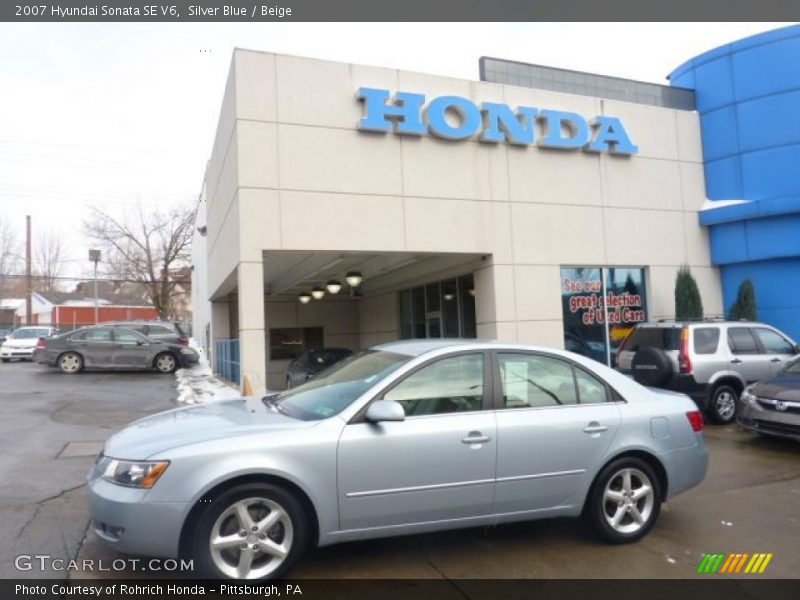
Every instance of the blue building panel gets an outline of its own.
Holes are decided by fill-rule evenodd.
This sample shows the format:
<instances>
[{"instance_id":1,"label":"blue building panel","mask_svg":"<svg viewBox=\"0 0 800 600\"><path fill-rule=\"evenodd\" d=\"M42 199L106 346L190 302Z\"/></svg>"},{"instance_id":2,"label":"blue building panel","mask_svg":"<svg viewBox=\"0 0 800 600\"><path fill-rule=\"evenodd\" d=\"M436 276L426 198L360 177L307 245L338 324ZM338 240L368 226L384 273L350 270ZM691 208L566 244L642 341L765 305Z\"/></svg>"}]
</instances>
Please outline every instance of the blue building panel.
<instances>
[{"instance_id":1,"label":"blue building panel","mask_svg":"<svg viewBox=\"0 0 800 600\"><path fill-rule=\"evenodd\" d=\"M712 262L720 266L725 310L729 311L743 280L749 277L755 285L759 319L782 329L800 341L800 26L795 25L757 35L722 46L690 60L676 69L669 77L673 85L695 90L702 131L707 197L711 200L739 200L744 202L722 204L700 212L700 223L709 228Z\"/></svg>"}]
</instances>

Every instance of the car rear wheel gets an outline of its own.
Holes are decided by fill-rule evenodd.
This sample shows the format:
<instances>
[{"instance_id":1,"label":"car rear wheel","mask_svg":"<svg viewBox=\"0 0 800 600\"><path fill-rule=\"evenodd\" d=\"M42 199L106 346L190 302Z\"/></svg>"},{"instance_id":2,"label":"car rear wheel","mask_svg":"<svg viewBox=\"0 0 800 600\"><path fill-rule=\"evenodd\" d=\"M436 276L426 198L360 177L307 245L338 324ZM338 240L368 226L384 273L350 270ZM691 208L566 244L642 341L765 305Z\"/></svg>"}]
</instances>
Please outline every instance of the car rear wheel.
<instances>
[{"instance_id":1,"label":"car rear wheel","mask_svg":"<svg viewBox=\"0 0 800 600\"><path fill-rule=\"evenodd\" d=\"M174 372L177 368L177 361L174 355L170 353L162 353L157 356L154 362L155 367L160 373L169 374Z\"/></svg>"},{"instance_id":2,"label":"car rear wheel","mask_svg":"<svg viewBox=\"0 0 800 600\"><path fill-rule=\"evenodd\" d=\"M587 508L587 516L594 529L605 541L616 544L633 542L643 538L654 524L660 512L661 499L659 482L651 467L641 459L631 457L617 460L606 466L600 473L593 487Z\"/></svg>"},{"instance_id":3,"label":"car rear wheel","mask_svg":"<svg viewBox=\"0 0 800 600\"><path fill-rule=\"evenodd\" d=\"M68 352L61 355L58 360L58 365L62 372L69 374L74 374L80 372L83 368L83 361L82 356L74 352Z\"/></svg>"},{"instance_id":4,"label":"car rear wheel","mask_svg":"<svg viewBox=\"0 0 800 600\"><path fill-rule=\"evenodd\" d=\"M739 395L736 389L729 385L725 384L717 386L713 391L707 412L710 419L717 423L726 424L733 422L735 417L736 405Z\"/></svg>"},{"instance_id":5,"label":"car rear wheel","mask_svg":"<svg viewBox=\"0 0 800 600\"><path fill-rule=\"evenodd\" d=\"M276 579L286 574L302 554L308 543L308 530L302 506L293 495L282 488L271 484L246 484L232 488L215 499L204 511L199 520L193 543L194 556L205 576L217 578L250 579Z\"/></svg>"}]
</instances>

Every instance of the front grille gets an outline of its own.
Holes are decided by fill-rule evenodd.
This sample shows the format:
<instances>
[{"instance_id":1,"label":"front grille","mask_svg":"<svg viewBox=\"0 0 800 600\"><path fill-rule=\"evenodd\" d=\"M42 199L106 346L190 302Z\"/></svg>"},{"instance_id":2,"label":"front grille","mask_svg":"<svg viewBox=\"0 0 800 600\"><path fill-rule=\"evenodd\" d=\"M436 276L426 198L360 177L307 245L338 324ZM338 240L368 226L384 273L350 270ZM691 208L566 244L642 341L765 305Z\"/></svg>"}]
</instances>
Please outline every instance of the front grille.
<instances>
[{"instance_id":1,"label":"front grille","mask_svg":"<svg viewBox=\"0 0 800 600\"><path fill-rule=\"evenodd\" d=\"M760 407L764 409L781 413L796 414L800 414L800 404L795 402L785 402L769 398L757 397L757 401ZM778 410L777 406L780 402L784 407L784 410Z\"/></svg>"},{"instance_id":2,"label":"front grille","mask_svg":"<svg viewBox=\"0 0 800 600\"><path fill-rule=\"evenodd\" d=\"M762 420L755 420L755 424L757 429L767 432L773 432L788 435L796 435L800 436L800 425L796 425Z\"/></svg>"}]
</instances>

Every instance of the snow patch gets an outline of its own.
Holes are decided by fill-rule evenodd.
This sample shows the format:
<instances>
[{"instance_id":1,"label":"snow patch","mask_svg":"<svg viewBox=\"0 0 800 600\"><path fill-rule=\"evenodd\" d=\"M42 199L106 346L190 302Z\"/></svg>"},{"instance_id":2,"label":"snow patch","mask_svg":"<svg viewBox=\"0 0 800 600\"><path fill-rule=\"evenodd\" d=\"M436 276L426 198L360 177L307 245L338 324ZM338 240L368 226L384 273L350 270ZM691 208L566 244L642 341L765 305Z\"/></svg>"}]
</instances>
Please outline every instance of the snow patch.
<instances>
[{"instance_id":1,"label":"snow patch","mask_svg":"<svg viewBox=\"0 0 800 600\"><path fill-rule=\"evenodd\" d=\"M239 390L215 376L212 371L206 355L193 338L188 345L198 351L200 357L198 363L188 368L183 368L176 371L177 389L178 393L177 402L181 404L195 404L241 397Z\"/></svg>"}]
</instances>

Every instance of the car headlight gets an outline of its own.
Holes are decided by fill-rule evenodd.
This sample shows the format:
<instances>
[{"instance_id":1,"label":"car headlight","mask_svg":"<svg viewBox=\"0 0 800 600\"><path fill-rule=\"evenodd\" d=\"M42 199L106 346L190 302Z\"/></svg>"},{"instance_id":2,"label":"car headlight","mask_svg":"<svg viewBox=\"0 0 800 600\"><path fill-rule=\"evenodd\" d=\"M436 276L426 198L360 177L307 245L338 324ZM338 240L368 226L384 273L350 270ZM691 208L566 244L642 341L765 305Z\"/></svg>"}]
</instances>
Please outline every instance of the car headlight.
<instances>
[{"instance_id":1,"label":"car headlight","mask_svg":"<svg viewBox=\"0 0 800 600\"><path fill-rule=\"evenodd\" d=\"M752 393L752 389L753 388L749 387L744 389L740 397L742 402L747 403L751 405L755 405L756 401L756 396Z\"/></svg>"},{"instance_id":2,"label":"car headlight","mask_svg":"<svg viewBox=\"0 0 800 600\"><path fill-rule=\"evenodd\" d=\"M124 486L148 489L153 487L153 486L168 467L170 461L130 461L110 459L103 473L102 477L107 481Z\"/></svg>"}]
</instances>

